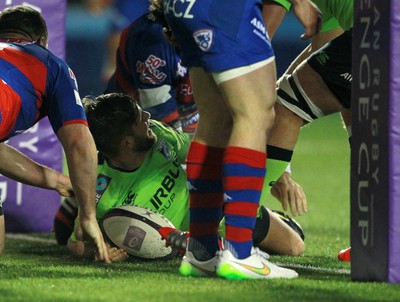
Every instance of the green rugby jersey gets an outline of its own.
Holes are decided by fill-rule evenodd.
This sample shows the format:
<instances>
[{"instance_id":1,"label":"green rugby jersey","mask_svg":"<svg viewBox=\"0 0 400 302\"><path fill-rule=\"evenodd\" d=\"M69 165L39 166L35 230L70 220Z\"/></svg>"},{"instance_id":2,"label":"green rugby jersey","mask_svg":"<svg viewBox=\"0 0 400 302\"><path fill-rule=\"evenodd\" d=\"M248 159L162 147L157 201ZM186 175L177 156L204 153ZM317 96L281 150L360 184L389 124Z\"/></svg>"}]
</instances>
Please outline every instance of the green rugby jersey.
<instances>
[{"instance_id":1,"label":"green rugby jersey","mask_svg":"<svg viewBox=\"0 0 400 302\"><path fill-rule=\"evenodd\" d=\"M324 32L340 27L344 30L348 30L353 27L353 12L354 0L310 0L318 6L322 13L322 25L321 32ZM288 0L274 0L274 2L278 3L283 6L287 10L289 10L291 6L291 2Z\"/></svg>"},{"instance_id":2,"label":"green rugby jersey","mask_svg":"<svg viewBox=\"0 0 400 302\"><path fill-rule=\"evenodd\" d=\"M188 196L186 173L182 166L185 162L186 156L190 142L190 136L185 133L177 131L156 121L152 121L151 128L157 137L157 141L148 154L142 165L137 169L133 171L124 171L111 166L103 156L99 153L98 175L96 189L96 200L97 206L96 211L97 219L100 220L108 210L114 207L126 205L136 205L143 206L160 213L170 220L177 229L184 230L188 230L189 218L189 194Z\"/></svg>"}]
</instances>

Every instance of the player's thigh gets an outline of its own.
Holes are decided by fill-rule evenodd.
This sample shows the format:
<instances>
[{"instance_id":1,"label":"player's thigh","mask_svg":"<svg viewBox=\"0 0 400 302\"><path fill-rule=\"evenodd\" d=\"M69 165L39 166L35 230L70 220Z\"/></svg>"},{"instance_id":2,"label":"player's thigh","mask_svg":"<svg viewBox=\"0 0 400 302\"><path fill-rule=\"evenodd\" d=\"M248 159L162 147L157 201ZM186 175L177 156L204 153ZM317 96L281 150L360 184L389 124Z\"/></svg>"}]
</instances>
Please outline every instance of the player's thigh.
<instances>
[{"instance_id":1,"label":"player's thigh","mask_svg":"<svg viewBox=\"0 0 400 302\"><path fill-rule=\"evenodd\" d=\"M208 145L222 148L226 146L231 132L232 124L232 117L224 98L215 82L210 74L205 72L201 67L192 67L190 70L190 74L193 91L199 113L199 122L195 134L195 140Z\"/></svg>"},{"instance_id":2,"label":"player's thigh","mask_svg":"<svg viewBox=\"0 0 400 302\"><path fill-rule=\"evenodd\" d=\"M4 215L1 215L0 218L0 255L2 254L4 250L5 234L5 222Z\"/></svg>"},{"instance_id":3,"label":"player's thigh","mask_svg":"<svg viewBox=\"0 0 400 302\"><path fill-rule=\"evenodd\" d=\"M343 105L346 109L351 107L351 93L352 71L352 30L345 32L327 44L318 51L312 54L307 61L307 66L311 67L322 79L326 86L335 97L339 103Z\"/></svg>"},{"instance_id":4,"label":"player's thigh","mask_svg":"<svg viewBox=\"0 0 400 302\"><path fill-rule=\"evenodd\" d=\"M250 72L229 80L222 82L219 86L223 93L234 118L239 118L250 119L256 123L265 123L268 119L272 118L271 113L276 100L276 72L275 61L271 60L270 62Z\"/></svg>"},{"instance_id":5,"label":"player's thigh","mask_svg":"<svg viewBox=\"0 0 400 302\"><path fill-rule=\"evenodd\" d=\"M299 82L301 88L312 103L325 115L327 115L341 111L344 107L333 93L331 89L327 85L323 78L313 69L305 62L294 72Z\"/></svg>"}]
</instances>

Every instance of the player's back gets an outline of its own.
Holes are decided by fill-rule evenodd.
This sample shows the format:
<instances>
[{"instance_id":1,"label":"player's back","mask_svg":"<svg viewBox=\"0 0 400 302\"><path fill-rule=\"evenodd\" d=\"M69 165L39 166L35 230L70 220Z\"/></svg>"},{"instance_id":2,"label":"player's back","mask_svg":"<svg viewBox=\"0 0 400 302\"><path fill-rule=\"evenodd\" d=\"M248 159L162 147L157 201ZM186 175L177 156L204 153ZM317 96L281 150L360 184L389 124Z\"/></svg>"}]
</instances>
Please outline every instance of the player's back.
<instances>
[{"instance_id":1,"label":"player's back","mask_svg":"<svg viewBox=\"0 0 400 302\"><path fill-rule=\"evenodd\" d=\"M46 87L47 69L45 62L49 54L46 49L32 42L17 41L12 43L8 43L0 42L0 69L1 110L0 139L4 139L15 134L20 130L25 130L35 124L41 116L40 112Z\"/></svg>"},{"instance_id":2,"label":"player's back","mask_svg":"<svg viewBox=\"0 0 400 302\"><path fill-rule=\"evenodd\" d=\"M45 116L48 116L55 133L67 122L76 121L85 123L85 117L78 92L76 78L65 62L40 45L31 41L3 39L0 44L0 141L3 141L28 129Z\"/></svg>"}]
</instances>

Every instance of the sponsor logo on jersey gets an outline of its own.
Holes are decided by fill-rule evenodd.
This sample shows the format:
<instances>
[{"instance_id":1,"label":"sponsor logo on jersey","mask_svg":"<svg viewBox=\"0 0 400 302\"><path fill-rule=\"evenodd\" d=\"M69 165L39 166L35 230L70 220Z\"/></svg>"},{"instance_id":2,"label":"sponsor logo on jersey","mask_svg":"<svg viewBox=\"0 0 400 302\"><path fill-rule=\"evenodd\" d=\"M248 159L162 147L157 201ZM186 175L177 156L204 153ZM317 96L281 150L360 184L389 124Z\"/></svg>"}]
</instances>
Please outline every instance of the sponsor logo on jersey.
<instances>
[{"instance_id":1,"label":"sponsor logo on jersey","mask_svg":"<svg viewBox=\"0 0 400 302\"><path fill-rule=\"evenodd\" d=\"M177 65L177 76L182 77L184 77L188 72L186 67L182 66L182 63L180 59Z\"/></svg>"},{"instance_id":2,"label":"sponsor logo on jersey","mask_svg":"<svg viewBox=\"0 0 400 302\"><path fill-rule=\"evenodd\" d=\"M171 151L168 145L167 146L167 142L163 139L163 141L162 139L156 149L156 151L160 152L166 159L170 160L171 158Z\"/></svg>"},{"instance_id":3,"label":"sponsor logo on jersey","mask_svg":"<svg viewBox=\"0 0 400 302\"><path fill-rule=\"evenodd\" d=\"M213 41L213 31L208 29L205 29L201 30L194 32L193 36L195 41L200 49L204 52L206 52L211 48Z\"/></svg>"},{"instance_id":4,"label":"sponsor logo on jersey","mask_svg":"<svg viewBox=\"0 0 400 302\"><path fill-rule=\"evenodd\" d=\"M133 192L130 190L127 195L125 199L121 205L121 206L128 205L133 205L138 195L137 193Z\"/></svg>"},{"instance_id":5,"label":"sponsor logo on jersey","mask_svg":"<svg viewBox=\"0 0 400 302\"><path fill-rule=\"evenodd\" d=\"M105 175L101 174L99 174L97 178L96 187L96 203L98 203L100 199L109 185L112 179L109 177Z\"/></svg>"},{"instance_id":6,"label":"sponsor logo on jersey","mask_svg":"<svg viewBox=\"0 0 400 302\"><path fill-rule=\"evenodd\" d=\"M321 65L325 65L328 60L329 60L329 56L324 52L319 53L316 57L317 60Z\"/></svg>"},{"instance_id":7,"label":"sponsor logo on jersey","mask_svg":"<svg viewBox=\"0 0 400 302\"><path fill-rule=\"evenodd\" d=\"M165 175L160 184L157 188L150 201L153 206L154 206L155 210L161 214L165 214L165 211L169 209L174 201L176 195L173 190L176 184L176 180L180 177L180 164L178 158L175 156L173 163L173 168L169 169L167 174Z\"/></svg>"},{"instance_id":8,"label":"sponsor logo on jersey","mask_svg":"<svg viewBox=\"0 0 400 302\"><path fill-rule=\"evenodd\" d=\"M350 73L345 72L347 73L342 73L340 76L346 80L350 82L352 81L352 74Z\"/></svg>"},{"instance_id":9,"label":"sponsor logo on jersey","mask_svg":"<svg viewBox=\"0 0 400 302\"><path fill-rule=\"evenodd\" d=\"M136 70L140 75L140 80L142 83L155 85L163 82L168 77L165 73L160 70L160 67L166 66L166 61L161 59L154 55L149 55L145 62L138 61L136 64Z\"/></svg>"},{"instance_id":10,"label":"sponsor logo on jersey","mask_svg":"<svg viewBox=\"0 0 400 302\"><path fill-rule=\"evenodd\" d=\"M72 80L74 81L75 87L77 89L78 89L78 85L77 80L73 72L69 67L68 69L69 75Z\"/></svg>"},{"instance_id":11,"label":"sponsor logo on jersey","mask_svg":"<svg viewBox=\"0 0 400 302\"><path fill-rule=\"evenodd\" d=\"M263 23L263 22L256 18L253 18L250 23L259 31L264 35L266 35L267 32L264 24Z\"/></svg>"}]
</instances>

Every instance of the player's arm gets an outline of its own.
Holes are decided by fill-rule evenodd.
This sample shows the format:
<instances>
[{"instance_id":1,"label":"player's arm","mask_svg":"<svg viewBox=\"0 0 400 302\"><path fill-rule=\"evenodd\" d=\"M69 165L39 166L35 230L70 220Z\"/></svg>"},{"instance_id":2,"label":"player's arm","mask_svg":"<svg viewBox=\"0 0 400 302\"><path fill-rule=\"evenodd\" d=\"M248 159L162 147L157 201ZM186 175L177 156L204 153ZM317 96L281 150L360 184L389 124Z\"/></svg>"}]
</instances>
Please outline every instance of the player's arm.
<instances>
[{"instance_id":1,"label":"player's arm","mask_svg":"<svg viewBox=\"0 0 400 302\"><path fill-rule=\"evenodd\" d=\"M90 237L94 242L98 250L100 259L106 262L110 262L103 237L96 219L95 206L95 188L97 172L97 156L95 144L87 126L80 124L70 124L62 127L58 130L57 135L64 149L70 177L77 202L79 206L78 216L80 222L75 229L76 236L79 240L83 240L84 235Z\"/></svg>"},{"instance_id":2,"label":"player's arm","mask_svg":"<svg viewBox=\"0 0 400 302\"><path fill-rule=\"evenodd\" d=\"M262 11L263 17L264 22L267 29L270 40L272 40L277 30L278 29L291 5L290 1L286 0L263 0L263 7Z\"/></svg>"},{"instance_id":3,"label":"player's arm","mask_svg":"<svg viewBox=\"0 0 400 302\"><path fill-rule=\"evenodd\" d=\"M309 0L289 0L292 4L292 8L294 13L299 21L304 27L304 32L301 36L301 39L304 40L308 39L316 35L320 30L322 26L322 14L318 7L314 3Z\"/></svg>"},{"instance_id":4,"label":"player's arm","mask_svg":"<svg viewBox=\"0 0 400 302\"><path fill-rule=\"evenodd\" d=\"M191 137L190 135L182 131L177 130L173 132L173 144L177 153L178 158L181 163L185 163L186 158L188 150L190 145Z\"/></svg>"},{"instance_id":5,"label":"player's arm","mask_svg":"<svg viewBox=\"0 0 400 302\"><path fill-rule=\"evenodd\" d=\"M50 168L37 163L14 148L4 143L0 143L0 173L9 178L22 183L38 187L57 191L60 195L68 197L69 196L73 196L72 186L69 177L66 176Z\"/></svg>"},{"instance_id":6,"label":"player's arm","mask_svg":"<svg viewBox=\"0 0 400 302\"><path fill-rule=\"evenodd\" d=\"M152 121L154 125L151 127L156 127L158 130L154 129L159 137L167 140L174 148L177 154L178 159L182 165L185 161L190 144L191 140L191 136L183 131L177 130L171 127L166 126L161 123L156 121Z\"/></svg>"}]
</instances>

